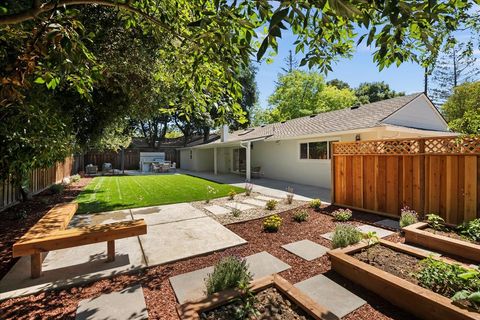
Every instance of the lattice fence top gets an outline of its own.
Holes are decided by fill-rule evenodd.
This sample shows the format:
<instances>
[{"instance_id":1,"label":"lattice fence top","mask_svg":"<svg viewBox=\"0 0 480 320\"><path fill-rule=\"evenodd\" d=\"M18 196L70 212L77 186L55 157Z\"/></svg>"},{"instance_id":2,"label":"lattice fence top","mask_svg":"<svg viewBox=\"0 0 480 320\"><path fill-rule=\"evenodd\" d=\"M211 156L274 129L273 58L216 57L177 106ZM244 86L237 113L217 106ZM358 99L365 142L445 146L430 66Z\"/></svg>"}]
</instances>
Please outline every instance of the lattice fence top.
<instances>
[{"instance_id":1,"label":"lattice fence top","mask_svg":"<svg viewBox=\"0 0 480 320\"><path fill-rule=\"evenodd\" d=\"M475 154L480 155L480 135L475 136L461 137L442 137L420 138L413 138L389 140L378 140L355 142L344 142L334 143L333 151L335 155L374 155L378 154L387 155L432 154Z\"/></svg>"}]
</instances>

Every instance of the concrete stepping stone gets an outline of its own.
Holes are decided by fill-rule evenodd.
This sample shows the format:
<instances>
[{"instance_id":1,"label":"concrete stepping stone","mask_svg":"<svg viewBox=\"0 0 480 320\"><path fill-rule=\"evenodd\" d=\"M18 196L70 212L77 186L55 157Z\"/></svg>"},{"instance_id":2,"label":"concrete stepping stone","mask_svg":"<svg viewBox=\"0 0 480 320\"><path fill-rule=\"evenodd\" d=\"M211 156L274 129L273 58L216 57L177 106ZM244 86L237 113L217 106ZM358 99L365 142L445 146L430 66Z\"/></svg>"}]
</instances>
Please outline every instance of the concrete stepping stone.
<instances>
[{"instance_id":1,"label":"concrete stepping stone","mask_svg":"<svg viewBox=\"0 0 480 320\"><path fill-rule=\"evenodd\" d=\"M119 292L115 292L101 295L95 298L87 299L80 301L76 314L76 320L102 320L106 319L127 320L133 320L148 319L148 315L142 288L139 284L125 289Z\"/></svg>"},{"instance_id":2,"label":"concrete stepping stone","mask_svg":"<svg viewBox=\"0 0 480 320\"><path fill-rule=\"evenodd\" d=\"M399 231L400 227L399 221L390 219L385 219L383 220L382 220L375 222L375 224L380 226L381 227L391 228Z\"/></svg>"},{"instance_id":3,"label":"concrete stepping stone","mask_svg":"<svg viewBox=\"0 0 480 320\"><path fill-rule=\"evenodd\" d=\"M253 209L256 207L249 205L238 202L227 202L229 203L225 203L225 206L232 208L236 208L242 211L251 210L249 209Z\"/></svg>"},{"instance_id":4,"label":"concrete stepping stone","mask_svg":"<svg viewBox=\"0 0 480 320\"><path fill-rule=\"evenodd\" d=\"M293 285L313 300L324 307L329 310L338 317L341 318L365 304L367 302L351 292L335 282L323 275L318 275Z\"/></svg>"},{"instance_id":5,"label":"concrete stepping stone","mask_svg":"<svg viewBox=\"0 0 480 320\"><path fill-rule=\"evenodd\" d=\"M206 296L205 280L209 274L213 272L214 268L213 266L175 276L169 279L171 285L180 304L182 304L186 302L200 299ZM290 268L290 266L277 258L264 251L247 257L245 258L249 267L249 271L252 273L253 279L256 279L269 275L283 271Z\"/></svg>"},{"instance_id":6,"label":"concrete stepping stone","mask_svg":"<svg viewBox=\"0 0 480 320\"><path fill-rule=\"evenodd\" d=\"M377 227L369 225L363 225L356 228L360 229L363 233L372 232L376 232L376 234L379 238L383 238L392 234L395 234L392 231Z\"/></svg>"},{"instance_id":7,"label":"concrete stepping stone","mask_svg":"<svg viewBox=\"0 0 480 320\"><path fill-rule=\"evenodd\" d=\"M400 244L400 245L411 248L415 249L424 253L430 255L430 254L437 257L441 256L441 254L436 252L432 251L426 249L403 243L404 244Z\"/></svg>"},{"instance_id":8,"label":"concrete stepping stone","mask_svg":"<svg viewBox=\"0 0 480 320\"><path fill-rule=\"evenodd\" d=\"M217 205L213 205L205 207L205 209L215 215L222 215L227 214L231 212L231 209L228 209L224 207Z\"/></svg>"},{"instance_id":9,"label":"concrete stepping stone","mask_svg":"<svg viewBox=\"0 0 480 320\"><path fill-rule=\"evenodd\" d=\"M256 199L265 201L274 200L278 201L281 200L281 199L273 197L265 196L261 195L254 198Z\"/></svg>"},{"instance_id":10,"label":"concrete stepping stone","mask_svg":"<svg viewBox=\"0 0 480 320\"><path fill-rule=\"evenodd\" d=\"M190 203L177 203L179 204L174 204L150 207L131 209L131 212L134 219L144 219L147 225L150 226L161 224L198 218L207 217L205 213L189 204Z\"/></svg>"},{"instance_id":11,"label":"concrete stepping stone","mask_svg":"<svg viewBox=\"0 0 480 320\"><path fill-rule=\"evenodd\" d=\"M249 204L256 206L263 207L267 206L266 205L266 201L259 200L255 199L246 199L241 202Z\"/></svg>"},{"instance_id":12,"label":"concrete stepping stone","mask_svg":"<svg viewBox=\"0 0 480 320\"><path fill-rule=\"evenodd\" d=\"M295 242L285 245L283 245L282 248L308 261L313 260L322 256L330 249L309 240L303 240Z\"/></svg>"}]
</instances>

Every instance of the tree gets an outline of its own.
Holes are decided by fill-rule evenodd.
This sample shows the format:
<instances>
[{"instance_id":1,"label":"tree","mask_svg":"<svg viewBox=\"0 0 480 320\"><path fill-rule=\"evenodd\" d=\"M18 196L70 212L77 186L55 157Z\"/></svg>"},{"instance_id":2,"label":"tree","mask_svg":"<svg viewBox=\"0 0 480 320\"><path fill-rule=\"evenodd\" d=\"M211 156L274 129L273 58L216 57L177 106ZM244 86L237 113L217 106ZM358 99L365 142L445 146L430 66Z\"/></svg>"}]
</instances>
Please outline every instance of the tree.
<instances>
[{"instance_id":1,"label":"tree","mask_svg":"<svg viewBox=\"0 0 480 320\"><path fill-rule=\"evenodd\" d=\"M326 85L331 86L338 88L339 89L349 89L351 88L349 84L348 83L338 79L334 79L327 81Z\"/></svg>"},{"instance_id":2,"label":"tree","mask_svg":"<svg viewBox=\"0 0 480 320\"><path fill-rule=\"evenodd\" d=\"M252 110L253 106L257 103L258 99L258 89L256 79L257 68L254 64L250 62L246 67L243 66L239 68L239 72L237 78L242 87L242 92L241 97L239 103L242 109L245 114L246 121L243 123L239 123L233 119L234 120L231 126L232 129L236 129L243 128L249 125L251 121L252 117Z\"/></svg>"},{"instance_id":3,"label":"tree","mask_svg":"<svg viewBox=\"0 0 480 320\"><path fill-rule=\"evenodd\" d=\"M391 90L388 84L382 81L383 82L369 82L371 83L366 82L362 83L355 89L355 93L360 103L364 104L371 103L391 98L398 96L402 96L406 94L403 92L398 92Z\"/></svg>"},{"instance_id":4,"label":"tree","mask_svg":"<svg viewBox=\"0 0 480 320\"><path fill-rule=\"evenodd\" d=\"M298 68L298 62L293 55L292 50L289 50L289 54L284 60L286 64L286 68L284 67L282 67L282 71L286 73L290 73L294 70Z\"/></svg>"},{"instance_id":5,"label":"tree","mask_svg":"<svg viewBox=\"0 0 480 320\"><path fill-rule=\"evenodd\" d=\"M467 134L480 134L480 82L476 82L474 83L465 83L454 88L454 92L448 99L441 109L442 113L445 117L448 123L450 128L454 131Z\"/></svg>"},{"instance_id":6,"label":"tree","mask_svg":"<svg viewBox=\"0 0 480 320\"><path fill-rule=\"evenodd\" d=\"M436 61L432 76L433 84L431 87L431 95L433 100L439 105L443 104L453 92L455 87L463 83L475 81L479 79L480 75L480 68L478 68L477 63L478 59L473 54L473 43L455 43L450 45L447 44L445 49Z\"/></svg>"},{"instance_id":7,"label":"tree","mask_svg":"<svg viewBox=\"0 0 480 320\"><path fill-rule=\"evenodd\" d=\"M350 106L355 103L356 99L355 95L351 89L339 89L335 87L326 85L322 76L317 72L308 72L297 70L292 71L294 72L279 76L278 83L273 94L269 97L268 102L272 107L267 116L268 122L277 122L329 111L336 110Z\"/></svg>"}]
</instances>

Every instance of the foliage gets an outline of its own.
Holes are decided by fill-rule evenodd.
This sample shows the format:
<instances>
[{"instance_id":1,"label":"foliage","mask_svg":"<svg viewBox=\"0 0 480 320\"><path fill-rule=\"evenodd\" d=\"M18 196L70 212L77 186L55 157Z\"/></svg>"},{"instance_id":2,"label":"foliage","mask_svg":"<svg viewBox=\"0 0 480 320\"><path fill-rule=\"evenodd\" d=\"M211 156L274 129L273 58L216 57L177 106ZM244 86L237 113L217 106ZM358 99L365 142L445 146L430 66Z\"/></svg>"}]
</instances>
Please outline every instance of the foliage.
<instances>
[{"instance_id":1,"label":"foliage","mask_svg":"<svg viewBox=\"0 0 480 320\"><path fill-rule=\"evenodd\" d=\"M405 207L401 209L401 214L399 222L401 228L403 228L407 226L418 222L418 215L416 211L409 208L409 207Z\"/></svg>"},{"instance_id":2,"label":"foliage","mask_svg":"<svg viewBox=\"0 0 480 320\"><path fill-rule=\"evenodd\" d=\"M246 183L245 186L245 194L246 196L250 196L252 192L253 188L253 184L251 183Z\"/></svg>"},{"instance_id":3,"label":"foliage","mask_svg":"<svg viewBox=\"0 0 480 320\"><path fill-rule=\"evenodd\" d=\"M350 220L352 217L352 211L349 209L337 209L337 210L333 212L334 219L337 221L342 221L342 222Z\"/></svg>"},{"instance_id":4,"label":"foliage","mask_svg":"<svg viewBox=\"0 0 480 320\"><path fill-rule=\"evenodd\" d=\"M326 86L323 77L317 72L307 72L299 70L295 70L284 75L280 75L274 93L269 97L268 102L273 108L268 113L268 118L267 122L273 123L324 112L350 107L356 100L354 93L349 89L341 89L331 86Z\"/></svg>"},{"instance_id":5,"label":"foliage","mask_svg":"<svg viewBox=\"0 0 480 320\"><path fill-rule=\"evenodd\" d=\"M426 215L428 225L435 230L442 231L440 230L444 230L445 226L445 222L443 218L433 213L431 214Z\"/></svg>"},{"instance_id":6,"label":"foliage","mask_svg":"<svg viewBox=\"0 0 480 320\"><path fill-rule=\"evenodd\" d=\"M274 210L276 207L278 203L278 201L271 199L266 202L266 209L269 210Z\"/></svg>"},{"instance_id":7,"label":"foliage","mask_svg":"<svg viewBox=\"0 0 480 320\"><path fill-rule=\"evenodd\" d=\"M79 174L74 174L76 175L73 175L70 177L72 182L76 182L80 181L81 178Z\"/></svg>"},{"instance_id":8,"label":"foliage","mask_svg":"<svg viewBox=\"0 0 480 320\"><path fill-rule=\"evenodd\" d=\"M52 194L59 194L63 193L64 189L64 185L62 184L53 184L49 189Z\"/></svg>"},{"instance_id":9,"label":"foliage","mask_svg":"<svg viewBox=\"0 0 480 320\"><path fill-rule=\"evenodd\" d=\"M287 190L287 194L286 196L287 202L288 204L292 204L293 202L294 195L294 191L293 187L289 187L291 186L287 187L286 192Z\"/></svg>"},{"instance_id":10,"label":"foliage","mask_svg":"<svg viewBox=\"0 0 480 320\"><path fill-rule=\"evenodd\" d=\"M205 201L207 202L205 203L209 203L211 199L211 198L215 197L216 193L217 195L217 190L211 186L209 185L207 185L207 197Z\"/></svg>"},{"instance_id":11,"label":"foliage","mask_svg":"<svg viewBox=\"0 0 480 320\"><path fill-rule=\"evenodd\" d=\"M235 308L235 319L241 320L246 319L256 319L259 314L258 310L255 307L256 297L254 293L250 289L249 283L245 281L240 281L238 288L242 293L238 299L240 301L240 305Z\"/></svg>"},{"instance_id":12,"label":"foliage","mask_svg":"<svg viewBox=\"0 0 480 320\"><path fill-rule=\"evenodd\" d=\"M231 209L231 213L233 217L238 217L240 216L242 212L239 208L235 207Z\"/></svg>"},{"instance_id":13,"label":"foliage","mask_svg":"<svg viewBox=\"0 0 480 320\"><path fill-rule=\"evenodd\" d=\"M307 220L309 216L308 212L305 210L299 210L295 212L293 216L293 220L300 223L301 222L307 221Z\"/></svg>"},{"instance_id":14,"label":"foliage","mask_svg":"<svg viewBox=\"0 0 480 320\"><path fill-rule=\"evenodd\" d=\"M470 83L466 83L454 88L453 93L442 107L441 111L449 124L449 126L453 131L469 134L478 134L480 131L480 102L478 98L480 95L480 81L478 82Z\"/></svg>"},{"instance_id":15,"label":"foliage","mask_svg":"<svg viewBox=\"0 0 480 320\"><path fill-rule=\"evenodd\" d=\"M319 211L321 208L322 203L320 199L314 199L309 202L310 209L311 208L312 208L316 211Z\"/></svg>"},{"instance_id":16,"label":"foliage","mask_svg":"<svg viewBox=\"0 0 480 320\"><path fill-rule=\"evenodd\" d=\"M370 246L371 246L379 242L379 238L376 232L374 231L370 231L363 234L363 240L364 238L367 242L367 245Z\"/></svg>"},{"instance_id":17,"label":"foliage","mask_svg":"<svg viewBox=\"0 0 480 320\"><path fill-rule=\"evenodd\" d=\"M229 196L229 200L234 200L234 199L237 194L237 192L236 191L232 189L232 190L229 191L228 196Z\"/></svg>"},{"instance_id":18,"label":"foliage","mask_svg":"<svg viewBox=\"0 0 480 320\"><path fill-rule=\"evenodd\" d=\"M472 272L457 264L450 264L430 257L420 261L421 270L415 275L420 285L444 296L451 297L460 291L465 290L472 292L480 290L480 274L477 272Z\"/></svg>"},{"instance_id":19,"label":"foliage","mask_svg":"<svg viewBox=\"0 0 480 320\"><path fill-rule=\"evenodd\" d=\"M231 256L227 256L215 264L213 272L209 274L205 281L208 295L225 290L236 288L245 283L249 283L253 277L248 270L248 266L245 260Z\"/></svg>"},{"instance_id":20,"label":"foliage","mask_svg":"<svg viewBox=\"0 0 480 320\"><path fill-rule=\"evenodd\" d=\"M351 89L350 85L346 82L335 78L326 82L327 86L330 86L335 87L339 89Z\"/></svg>"},{"instance_id":21,"label":"foliage","mask_svg":"<svg viewBox=\"0 0 480 320\"><path fill-rule=\"evenodd\" d=\"M362 232L355 227L351 225L345 224L341 224L336 226L332 238L332 242L333 248L341 248L358 243L362 238Z\"/></svg>"},{"instance_id":22,"label":"foliage","mask_svg":"<svg viewBox=\"0 0 480 320\"><path fill-rule=\"evenodd\" d=\"M360 103L364 104L371 103L391 98L398 96L402 96L406 94L403 92L398 92L391 90L388 84L382 81L383 82L365 82L360 84L355 90L355 94L358 99Z\"/></svg>"},{"instance_id":23,"label":"foliage","mask_svg":"<svg viewBox=\"0 0 480 320\"><path fill-rule=\"evenodd\" d=\"M22 209L18 210L17 209L14 213L14 220L23 220L27 218L27 215L26 210Z\"/></svg>"},{"instance_id":24,"label":"foliage","mask_svg":"<svg viewBox=\"0 0 480 320\"><path fill-rule=\"evenodd\" d=\"M282 223L282 219L279 215L275 214L268 217L263 220L263 229L267 232L277 232L279 229Z\"/></svg>"},{"instance_id":25,"label":"foliage","mask_svg":"<svg viewBox=\"0 0 480 320\"><path fill-rule=\"evenodd\" d=\"M477 218L470 221L464 223L457 227L457 231L459 234L472 241L480 242L480 218Z\"/></svg>"}]
</instances>

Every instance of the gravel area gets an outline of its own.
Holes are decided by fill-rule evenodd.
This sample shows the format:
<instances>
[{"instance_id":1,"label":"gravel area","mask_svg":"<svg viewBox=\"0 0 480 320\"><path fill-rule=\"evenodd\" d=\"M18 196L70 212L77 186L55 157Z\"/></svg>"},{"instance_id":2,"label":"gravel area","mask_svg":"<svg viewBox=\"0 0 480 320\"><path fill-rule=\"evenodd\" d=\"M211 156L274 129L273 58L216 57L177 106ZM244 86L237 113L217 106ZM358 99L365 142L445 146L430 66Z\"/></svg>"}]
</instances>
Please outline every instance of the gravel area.
<instances>
[{"instance_id":1,"label":"gravel area","mask_svg":"<svg viewBox=\"0 0 480 320\"><path fill-rule=\"evenodd\" d=\"M337 208L327 206L321 213L308 209L310 216L307 222L299 223L292 221L295 209L279 214L283 219L283 224L278 233L267 233L263 232L261 219L228 225L229 229L248 241L247 244L211 254L169 264L148 268L138 273L120 275L80 286L13 299L0 302L1 319L74 319L78 302L83 299L96 297L102 294L120 290L136 284L142 285L150 319L178 319L176 309L177 304L172 287L168 281L169 277L192 271L215 264L222 258L229 255L246 256L263 251L266 251L293 267L279 274L293 284L322 273L366 300L367 304L346 316L343 320L352 320L393 319L400 320L415 319L411 315L407 314L376 295L361 288L331 271L329 259L326 255L311 261L306 261L286 251L281 245L305 239L311 240L327 247L331 247L331 243L319 235L333 230L336 224L329 214ZM354 221L349 223L359 225L363 221L382 220L377 216L354 212ZM396 234L386 238L393 241L401 240L400 235Z\"/></svg>"},{"instance_id":2,"label":"gravel area","mask_svg":"<svg viewBox=\"0 0 480 320\"><path fill-rule=\"evenodd\" d=\"M222 215L216 215L205 209L205 207L216 205L228 208L225 204L233 201L236 202L243 203L242 200L252 199L259 200L255 198L263 194L260 193L252 192L250 196L246 196L244 193L236 195L232 201L229 197L224 197L210 200L208 204L204 201L199 201L191 203L191 205L201 210L209 216L224 225L257 219L300 207L305 206L308 202L295 200L290 204L287 203L286 198L280 199L282 198L270 197L275 198L278 202L276 208L273 210L268 210L264 207L260 207L250 204L244 203L255 208L247 210L241 212L239 216L235 217L230 213Z\"/></svg>"}]
</instances>

